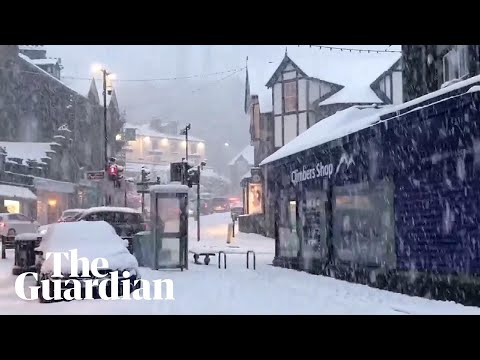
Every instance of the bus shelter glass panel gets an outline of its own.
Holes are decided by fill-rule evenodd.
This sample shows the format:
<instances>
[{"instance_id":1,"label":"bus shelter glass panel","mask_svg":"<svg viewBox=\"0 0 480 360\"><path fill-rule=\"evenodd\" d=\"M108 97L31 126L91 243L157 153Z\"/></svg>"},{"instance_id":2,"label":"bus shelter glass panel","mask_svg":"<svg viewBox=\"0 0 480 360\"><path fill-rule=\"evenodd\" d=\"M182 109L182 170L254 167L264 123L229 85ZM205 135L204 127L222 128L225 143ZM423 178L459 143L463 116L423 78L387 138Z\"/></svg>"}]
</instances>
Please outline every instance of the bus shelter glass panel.
<instances>
[{"instance_id":1,"label":"bus shelter glass panel","mask_svg":"<svg viewBox=\"0 0 480 360\"><path fill-rule=\"evenodd\" d=\"M155 250L157 263L156 268L188 268L186 264L187 242L188 241L187 232L188 227L187 223L188 219L187 213L187 194L165 193L152 194L155 198L153 202L152 217L153 236L156 248Z\"/></svg>"}]
</instances>

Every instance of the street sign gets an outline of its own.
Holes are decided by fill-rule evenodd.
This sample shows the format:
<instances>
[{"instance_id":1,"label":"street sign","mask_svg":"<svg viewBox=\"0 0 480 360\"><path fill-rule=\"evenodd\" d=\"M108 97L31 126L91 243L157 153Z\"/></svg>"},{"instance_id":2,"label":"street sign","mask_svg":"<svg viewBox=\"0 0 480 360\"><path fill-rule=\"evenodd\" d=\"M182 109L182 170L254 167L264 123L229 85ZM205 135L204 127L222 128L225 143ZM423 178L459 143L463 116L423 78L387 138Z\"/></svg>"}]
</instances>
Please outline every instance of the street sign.
<instances>
[{"instance_id":1,"label":"street sign","mask_svg":"<svg viewBox=\"0 0 480 360\"><path fill-rule=\"evenodd\" d=\"M136 141L136 129L134 128L126 128L124 132L125 132L125 141Z\"/></svg>"},{"instance_id":2,"label":"street sign","mask_svg":"<svg viewBox=\"0 0 480 360\"><path fill-rule=\"evenodd\" d=\"M147 183L139 183L135 184L137 185L137 192L140 193L147 193L149 192L149 188Z\"/></svg>"},{"instance_id":3,"label":"street sign","mask_svg":"<svg viewBox=\"0 0 480 360\"><path fill-rule=\"evenodd\" d=\"M101 171L90 171L86 173L86 179L89 180L103 180L105 177L105 173L102 169Z\"/></svg>"}]
</instances>

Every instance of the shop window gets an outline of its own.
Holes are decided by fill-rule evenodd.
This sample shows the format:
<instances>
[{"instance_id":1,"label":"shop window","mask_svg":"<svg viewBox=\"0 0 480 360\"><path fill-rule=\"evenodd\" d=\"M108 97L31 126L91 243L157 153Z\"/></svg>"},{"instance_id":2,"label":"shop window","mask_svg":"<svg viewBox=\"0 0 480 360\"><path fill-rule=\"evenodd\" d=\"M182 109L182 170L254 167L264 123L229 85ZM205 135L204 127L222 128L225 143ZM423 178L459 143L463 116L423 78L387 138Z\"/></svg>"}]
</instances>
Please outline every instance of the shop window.
<instances>
[{"instance_id":1,"label":"shop window","mask_svg":"<svg viewBox=\"0 0 480 360\"><path fill-rule=\"evenodd\" d=\"M291 200L283 194L280 201L280 210L278 222L279 250L279 256L286 257L297 257L299 249L299 238L297 232L297 203L295 200Z\"/></svg>"},{"instance_id":2,"label":"shop window","mask_svg":"<svg viewBox=\"0 0 480 360\"><path fill-rule=\"evenodd\" d=\"M333 242L338 258L343 261L369 265L394 265L395 261L393 218L393 187L387 181L371 185L367 183L350 185L334 188L333 213Z\"/></svg>"},{"instance_id":3,"label":"shop window","mask_svg":"<svg viewBox=\"0 0 480 360\"><path fill-rule=\"evenodd\" d=\"M7 210L7 212L12 213L20 213L20 203L19 201L11 200L4 200L4 206Z\"/></svg>"},{"instance_id":4,"label":"shop window","mask_svg":"<svg viewBox=\"0 0 480 360\"><path fill-rule=\"evenodd\" d=\"M249 189L248 194L248 213L251 214L259 214L263 213L263 199L262 184L249 184L248 189Z\"/></svg>"},{"instance_id":5,"label":"shop window","mask_svg":"<svg viewBox=\"0 0 480 360\"><path fill-rule=\"evenodd\" d=\"M328 256L327 239L327 194L323 191L307 191L305 195L306 200L304 202L303 211L301 216L303 233L303 257L306 259L313 258L324 259Z\"/></svg>"}]
</instances>

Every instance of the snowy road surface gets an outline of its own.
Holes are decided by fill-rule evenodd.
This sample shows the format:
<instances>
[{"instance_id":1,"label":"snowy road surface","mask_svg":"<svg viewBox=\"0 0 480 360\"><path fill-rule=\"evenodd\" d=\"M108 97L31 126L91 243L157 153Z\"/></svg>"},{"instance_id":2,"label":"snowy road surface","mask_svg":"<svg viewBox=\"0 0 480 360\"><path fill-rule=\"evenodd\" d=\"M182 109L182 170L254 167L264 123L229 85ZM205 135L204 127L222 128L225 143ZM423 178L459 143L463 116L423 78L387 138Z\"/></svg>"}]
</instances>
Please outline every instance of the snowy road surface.
<instances>
[{"instance_id":1,"label":"snowy road surface","mask_svg":"<svg viewBox=\"0 0 480 360\"><path fill-rule=\"evenodd\" d=\"M170 278L174 281L174 300L108 301L99 300L77 301L49 304L41 304L36 301L25 301L18 298L14 289L15 277L11 273L14 255L12 250L7 252L7 259L0 261L0 314L393 314L480 314L480 308L468 307L453 303L428 300L385 291L324 277L286 269L275 268L270 265L274 255L274 241L257 235L237 234L230 248L226 243L227 224L230 219L229 214L217 214L202 217L202 237L200 242L196 241L196 225L192 220L190 227L190 250L204 249L236 251L240 252L252 249L257 253L257 270L246 270L245 255L227 255L227 270L217 268L217 259L213 258L209 266L194 264L190 256L189 271L155 271L142 268L142 277L149 280ZM28 280L31 285L34 280Z\"/></svg>"}]
</instances>

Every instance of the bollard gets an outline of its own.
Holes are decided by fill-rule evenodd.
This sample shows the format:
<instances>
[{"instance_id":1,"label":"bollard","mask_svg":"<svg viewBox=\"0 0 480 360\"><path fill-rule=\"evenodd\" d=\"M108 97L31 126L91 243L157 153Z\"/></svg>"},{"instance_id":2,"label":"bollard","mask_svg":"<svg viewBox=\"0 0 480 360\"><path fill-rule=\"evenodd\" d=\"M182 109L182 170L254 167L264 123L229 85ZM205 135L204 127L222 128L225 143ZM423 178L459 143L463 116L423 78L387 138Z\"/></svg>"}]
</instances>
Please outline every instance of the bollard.
<instances>
[{"instance_id":1,"label":"bollard","mask_svg":"<svg viewBox=\"0 0 480 360\"><path fill-rule=\"evenodd\" d=\"M221 254L223 254L224 264L224 269L226 269L226 253L223 251L219 251L218 254L218 267L220 270L221 266Z\"/></svg>"},{"instance_id":2,"label":"bollard","mask_svg":"<svg viewBox=\"0 0 480 360\"><path fill-rule=\"evenodd\" d=\"M247 251L246 256L247 257L246 262L246 266L248 270L249 268L249 255L252 254L253 256L253 269L256 270L256 259L255 252L251 250L249 251Z\"/></svg>"},{"instance_id":3,"label":"bollard","mask_svg":"<svg viewBox=\"0 0 480 360\"><path fill-rule=\"evenodd\" d=\"M232 233L232 224L228 224L227 237L227 244L230 244L231 243Z\"/></svg>"}]
</instances>

